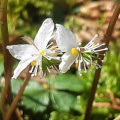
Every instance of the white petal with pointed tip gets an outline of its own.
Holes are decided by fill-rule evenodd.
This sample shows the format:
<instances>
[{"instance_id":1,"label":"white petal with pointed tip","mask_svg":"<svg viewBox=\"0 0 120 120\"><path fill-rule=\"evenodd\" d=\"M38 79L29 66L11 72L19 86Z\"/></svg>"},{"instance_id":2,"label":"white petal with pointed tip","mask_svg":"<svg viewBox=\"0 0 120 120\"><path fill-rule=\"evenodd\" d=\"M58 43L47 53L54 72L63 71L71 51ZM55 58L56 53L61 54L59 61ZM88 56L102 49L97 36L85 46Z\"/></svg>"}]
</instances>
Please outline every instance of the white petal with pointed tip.
<instances>
[{"instance_id":1,"label":"white petal with pointed tip","mask_svg":"<svg viewBox=\"0 0 120 120\"><path fill-rule=\"evenodd\" d=\"M57 31L56 34L56 41L59 48L62 52L65 52L70 51L74 46L76 49L77 45L78 47L76 39L74 35L71 31L67 29L63 26L59 24L56 24Z\"/></svg>"},{"instance_id":2,"label":"white petal with pointed tip","mask_svg":"<svg viewBox=\"0 0 120 120\"><path fill-rule=\"evenodd\" d=\"M27 44L23 44L25 45L15 45L7 46L6 48L8 49L12 56L19 60L26 59L30 58L32 55L33 54L37 54L38 52L38 51L35 47L35 46Z\"/></svg>"},{"instance_id":3,"label":"white petal with pointed tip","mask_svg":"<svg viewBox=\"0 0 120 120\"><path fill-rule=\"evenodd\" d=\"M44 50L46 47L49 41L53 36L52 33L53 33L54 25L53 20L51 18L47 18L42 24L38 31L38 32L35 37L34 42L38 49L40 50Z\"/></svg>"},{"instance_id":4,"label":"white petal with pointed tip","mask_svg":"<svg viewBox=\"0 0 120 120\"><path fill-rule=\"evenodd\" d=\"M78 55L74 55L69 52L66 52L62 57L62 61L59 66L59 70L63 73L67 72L70 68L71 66L75 61Z\"/></svg>"},{"instance_id":5,"label":"white petal with pointed tip","mask_svg":"<svg viewBox=\"0 0 120 120\"><path fill-rule=\"evenodd\" d=\"M12 78L15 79L16 79L23 70L36 58L31 57L33 58L29 59L21 60L18 65L14 71L14 74Z\"/></svg>"}]
</instances>

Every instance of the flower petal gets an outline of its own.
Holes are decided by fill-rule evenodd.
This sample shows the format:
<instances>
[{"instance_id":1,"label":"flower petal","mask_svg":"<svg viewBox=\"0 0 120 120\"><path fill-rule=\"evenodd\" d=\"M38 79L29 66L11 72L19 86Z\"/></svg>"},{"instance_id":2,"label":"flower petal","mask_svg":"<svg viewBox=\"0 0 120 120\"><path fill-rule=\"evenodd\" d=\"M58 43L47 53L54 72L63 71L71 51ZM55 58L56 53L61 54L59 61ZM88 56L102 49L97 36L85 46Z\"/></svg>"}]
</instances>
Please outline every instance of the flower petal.
<instances>
[{"instance_id":1,"label":"flower petal","mask_svg":"<svg viewBox=\"0 0 120 120\"><path fill-rule=\"evenodd\" d=\"M15 79L16 79L23 70L34 60L33 56L31 59L27 59L20 61L18 65L14 71L14 74L12 78Z\"/></svg>"},{"instance_id":2,"label":"flower petal","mask_svg":"<svg viewBox=\"0 0 120 120\"><path fill-rule=\"evenodd\" d=\"M74 35L71 31L67 29L63 26L59 24L56 24L57 31L56 34L56 41L59 48L62 52L66 52L71 50L71 48L75 47L76 49L77 45L78 47L76 39Z\"/></svg>"},{"instance_id":3,"label":"flower petal","mask_svg":"<svg viewBox=\"0 0 120 120\"><path fill-rule=\"evenodd\" d=\"M35 44L39 50L41 50L45 49L49 41L53 36L52 35L54 27L54 24L52 19L51 18L47 18L42 24L42 25L38 31L38 33L37 33L35 38L34 41Z\"/></svg>"},{"instance_id":4,"label":"flower petal","mask_svg":"<svg viewBox=\"0 0 120 120\"><path fill-rule=\"evenodd\" d=\"M37 54L38 51L35 47L35 46L27 44L23 45L13 45L5 47L9 50L9 51L14 58L15 56L15 58L20 60L25 59L27 59L31 57L32 55Z\"/></svg>"},{"instance_id":5,"label":"flower petal","mask_svg":"<svg viewBox=\"0 0 120 120\"><path fill-rule=\"evenodd\" d=\"M71 66L75 61L78 55L74 55L69 52L66 52L62 57L62 61L59 66L60 71L63 73L67 72L70 68Z\"/></svg>"}]
</instances>

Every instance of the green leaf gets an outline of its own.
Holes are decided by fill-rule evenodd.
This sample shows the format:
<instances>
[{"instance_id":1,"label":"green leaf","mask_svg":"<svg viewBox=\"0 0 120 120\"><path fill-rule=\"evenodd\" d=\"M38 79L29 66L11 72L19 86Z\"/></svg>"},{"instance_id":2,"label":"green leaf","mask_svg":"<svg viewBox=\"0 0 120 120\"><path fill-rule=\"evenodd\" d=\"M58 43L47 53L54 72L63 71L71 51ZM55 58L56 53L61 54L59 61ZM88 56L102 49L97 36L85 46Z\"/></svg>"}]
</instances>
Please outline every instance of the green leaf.
<instances>
[{"instance_id":1,"label":"green leaf","mask_svg":"<svg viewBox=\"0 0 120 120\"><path fill-rule=\"evenodd\" d=\"M40 84L34 81L30 80L28 84L25 89L24 93L21 100L23 101L21 102L23 106L24 105L27 109L31 109L37 112L39 111L43 112L46 108L46 107L49 103L49 92L44 90ZM18 94L17 93L23 81L21 80L12 80L12 90L14 94Z\"/></svg>"},{"instance_id":2,"label":"green leaf","mask_svg":"<svg viewBox=\"0 0 120 120\"><path fill-rule=\"evenodd\" d=\"M53 104L55 108L61 111L69 111L72 107L73 109L74 104L75 105L77 98L76 100L76 95L69 93L61 91L57 91L53 90L50 92L50 96Z\"/></svg>"},{"instance_id":3,"label":"green leaf","mask_svg":"<svg viewBox=\"0 0 120 120\"><path fill-rule=\"evenodd\" d=\"M43 87L38 83L34 81L30 80L25 90L21 100L23 101L21 103L28 109L29 109L39 112L37 111L43 112L47 107L49 103L49 102L51 98L52 104L56 109L57 109L61 111L68 111L76 104L77 98L76 100L77 95L76 93L83 91L84 87L83 81L79 80L79 77L72 75L68 74L66 75L59 75L58 77L54 78L48 78L48 87L50 84L50 88L53 88L51 89L43 89ZM13 91L16 95L18 93L15 91L18 91L23 81L21 80L12 80L12 85ZM62 90L64 91L61 91Z\"/></svg>"},{"instance_id":4,"label":"green leaf","mask_svg":"<svg viewBox=\"0 0 120 120\"><path fill-rule=\"evenodd\" d=\"M49 103L49 92L45 91L33 90L32 93L26 94L24 94L22 98L23 102L22 102L25 106L26 108L31 109L37 112L40 112L38 111L43 112L44 111Z\"/></svg>"},{"instance_id":5,"label":"green leaf","mask_svg":"<svg viewBox=\"0 0 120 120\"><path fill-rule=\"evenodd\" d=\"M22 98L23 100L23 104L25 104L26 108L33 109L31 110L37 111L41 111L41 112L45 110L47 105L49 104L49 92L44 90L40 84L34 81L29 81L29 82L24 92L24 94Z\"/></svg>"},{"instance_id":6,"label":"green leaf","mask_svg":"<svg viewBox=\"0 0 120 120\"><path fill-rule=\"evenodd\" d=\"M49 83L50 81L50 85L52 85L55 89L60 90L66 90L74 92L80 92L84 90L84 85L82 81L79 79L81 78L74 75L67 74L63 74L61 75L60 75L57 77L53 79L54 78L51 79L50 77Z\"/></svg>"}]
</instances>

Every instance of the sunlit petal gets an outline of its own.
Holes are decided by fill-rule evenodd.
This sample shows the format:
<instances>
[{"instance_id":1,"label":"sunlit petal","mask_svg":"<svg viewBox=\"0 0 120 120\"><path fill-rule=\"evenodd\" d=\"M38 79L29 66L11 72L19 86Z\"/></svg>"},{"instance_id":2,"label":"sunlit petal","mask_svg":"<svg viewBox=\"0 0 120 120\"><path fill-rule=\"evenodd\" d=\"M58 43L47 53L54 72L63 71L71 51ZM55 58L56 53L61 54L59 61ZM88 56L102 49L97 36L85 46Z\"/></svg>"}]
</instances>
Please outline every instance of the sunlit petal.
<instances>
[{"instance_id":1,"label":"sunlit petal","mask_svg":"<svg viewBox=\"0 0 120 120\"><path fill-rule=\"evenodd\" d=\"M77 44L77 43L76 39L74 35L71 31L67 29L63 26L59 24L56 24L57 31L56 32L56 40L57 44L61 51L62 49L62 52L66 52L70 50L71 50L71 48L79 46Z\"/></svg>"},{"instance_id":2,"label":"sunlit petal","mask_svg":"<svg viewBox=\"0 0 120 120\"><path fill-rule=\"evenodd\" d=\"M18 65L14 71L14 74L12 78L15 79L16 79L23 70L35 59L33 58L29 59L21 60Z\"/></svg>"},{"instance_id":3,"label":"sunlit petal","mask_svg":"<svg viewBox=\"0 0 120 120\"><path fill-rule=\"evenodd\" d=\"M47 18L42 24L43 25L39 28L38 33L37 33L35 38L34 41L35 44L39 50L45 49L49 41L53 36L52 35L54 27L54 24L52 19L51 18Z\"/></svg>"},{"instance_id":4,"label":"sunlit petal","mask_svg":"<svg viewBox=\"0 0 120 120\"><path fill-rule=\"evenodd\" d=\"M36 50L35 46L27 44L23 44L25 45L13 45L5 47L9 50L9 51L14 58L15 56L15 58L20 60L25 59L26 59L30 58L33 54L37 54L37 48Z\"/></svg>"},{"instance_id":5,"label":"sunlit petal","mask_svg":"<svg viewBox=\"0 0 120 120\"><path fill-rule=\"evenodd\" d=\"M69 52L65 53L62 57L62 61L59 66L60 71L63 73L67 72L70 68L71 66L75 61L78 55L74 55Z\"/></svg>"}]
</instances>

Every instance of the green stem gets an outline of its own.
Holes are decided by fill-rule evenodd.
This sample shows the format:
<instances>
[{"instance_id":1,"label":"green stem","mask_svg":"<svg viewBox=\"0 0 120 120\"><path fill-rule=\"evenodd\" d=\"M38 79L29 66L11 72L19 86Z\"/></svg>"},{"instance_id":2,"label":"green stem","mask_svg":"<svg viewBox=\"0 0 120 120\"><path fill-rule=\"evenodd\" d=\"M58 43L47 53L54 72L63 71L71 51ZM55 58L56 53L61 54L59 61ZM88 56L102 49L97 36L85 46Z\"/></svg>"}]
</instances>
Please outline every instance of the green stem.
<instances>
[{"instance_id":1,"label":"green stem","mask_svg":"<svg viewBox=\"0 0 120 120\"><path fill-rule=\"evenodd\" d=\"M27 75L23 82L22 86L21 86L19 91L18 92L11 105L8 111L4 120L10 120L11 116L15 109L17 105L17 104L19 101L24 91L26 86L28 83L31 76L30 72L29 74L30 66L28 71L27 74Z\"/></svg>"},{"instance_id":2,"label":"green stem","mask_svg":"<svg viewBox=\"0 0 120 120\"><path fill-rule=\"evenodd\" d=\"M97 69L95 73L94 80L92 86L90 95L87 106L84 120L90 120L90 115L92 107L93 102L97 88L97 85L100 77L101 69ZM108 28L104 37L104 40L106 44L106 47L110 46L109 45L109 41L110 43L111 38L114 28L115 25L120 13L120 3L118 3L112 17L110 22ZM98 65L99 63L102 67L102 62L98 61ZM105 58L100 56L102 60ZM105 53L104 51L103 54Z\"/></svg>"},{"instance_id":3,"label":"green stem","mask_svg":"<svg viewBox=\"0 0 120 120\"><path fill-rule=\"evenodd\" d=\"M10 104L12 100L10 87L10 83L12 72L12 68L11 57L9 53L6 48L7 45L9 45L9 37L8 33L7 18L7 6L8 0L3 0L1 1L0 2L0 8L1 12L0 16L1 14L0 18L1 30L3 42L2 44L3 48L4 64L4 69L5 81L5 85L2 91L1 102L1 109L3 118L5 117L6 111L6 101L9 105Z\"/></svg>"}]
</instances>

